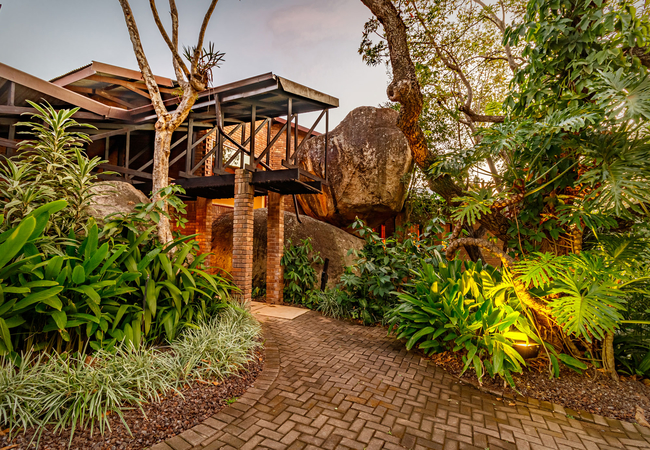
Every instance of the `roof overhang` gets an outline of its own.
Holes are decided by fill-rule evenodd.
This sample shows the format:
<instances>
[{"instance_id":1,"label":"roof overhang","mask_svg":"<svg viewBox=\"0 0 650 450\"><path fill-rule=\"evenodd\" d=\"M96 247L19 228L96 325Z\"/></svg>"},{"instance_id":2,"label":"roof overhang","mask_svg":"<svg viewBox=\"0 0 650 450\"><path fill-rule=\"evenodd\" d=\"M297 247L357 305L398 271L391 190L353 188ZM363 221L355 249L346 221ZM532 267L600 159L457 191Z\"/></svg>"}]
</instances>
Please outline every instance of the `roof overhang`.
<instances>
[{"instance_id":1,"label":"roof overhang","mask_svg":"<svg viewBox=\"0 0 650 450\"><path fill-rule=\"evenodd\" d=\"M41 101L41 94L61 101L68 104L81 108L104 118L123 120L129 120L129 114L125 109L108 106L89 98L14 68L0 62L0 85L4 85L7 82L12 82L27 89L25 95L25 99L31 100L37 102ZM21 108L21 105L15 105L14 108Z\"/></svg>"},{"instance_id":2,"label":"roof overhang","mask_svg":"<svg viewBox=\"0 0 650 450\"><path fill-rule=\"evenodd\" d=\"M50 82L62 87L69 85L94 75L105 75L124 78L130 80L145 81L140 71L133 70L95 61L93 61L87 65L50 80ZM154 76L159 86L174 87L174 82L169 78L158 76Z\"/></svg>"}]
</instances>

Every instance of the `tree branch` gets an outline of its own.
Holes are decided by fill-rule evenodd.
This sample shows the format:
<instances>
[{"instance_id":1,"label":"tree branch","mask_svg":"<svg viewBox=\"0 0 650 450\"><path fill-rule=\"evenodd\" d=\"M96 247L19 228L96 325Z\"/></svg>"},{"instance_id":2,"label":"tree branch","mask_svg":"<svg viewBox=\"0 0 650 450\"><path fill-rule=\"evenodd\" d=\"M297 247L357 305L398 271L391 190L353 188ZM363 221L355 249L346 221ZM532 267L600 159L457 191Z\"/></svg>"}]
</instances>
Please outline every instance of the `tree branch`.
<instances>
[{"instance_id":1,"label":"tree branch","mask_svg":"<svg viewBox=\"0 0 650 450\"><path fill-rule=\"evenodd\" d=\"M118 0L122 8L126 23L136 58L145 83L151 97L151 101L158 117L160 118L168 114L167 110L164 105L157 83L148 62L142 46L141 40L135 19L128 0Z\"/></svg>"},{"instance_id":2,"label":"tree branch","mask_svg":"<svg viewBox=\"0 0 650 450\"><path fill-rule=\"evenodd\" d=\"M398 117L397 124L407 139L415 161L425 172L434 160L428 150L425 136L420 127L418 122L423 106L423 98L413 63L411 59L406 34L406 27L394 5L389 0L361 0L378 19L384 28L390 54L390 58L393 75L393 79L387 89L389 99L402 105Z\"/></svg>"},{"instance_id":3,"label":"tree branch","mask_svg":"<svg viewBox=\"0 0 650 450\"><path fill-rule=\"evenodd\" d=\"M175 42L171 41L160 19L156 5L156 0L149 0L150 7L156 24L162 37L168 46L172 54L175 70L177 65L182 69L185 75L189 77L189 72L181 57L178 53L177 31L178 21L177 10L176 12L176 16L174 21L174 9L171 13L172 19L173 34L176 38ZM181 82L184 80L180 79L177 81ZM175 21L175 31L174 28L174 23ZM179 74L177 73L177 79Z\"/></svg>"},{"instance_id":4,"label":"tree branch","mask_svg":"<svg viewBox=\"0 0 650 450\"><path fill-rule=\"evenodd\" d=\"M202 25L199 34L196 50L193 56L191 63L192 79L197 73L198 62L202 51L205 33L212 14L219 0L212 0L212 1L204 17Z\"/></svg>"},{"instance_id":5,"label":"tree branch","mask_svg":"<svg viewBox=\"0 0 650 450\"><path fill-rule=\"evenodd\" d=\"M444 55L443 51L437 43L433 34L429 29L426 23L420 13L415 2L411 2L418 20L424 29L437 55L441 60L445 66L457 74L467 89L467 95L465 101L465 107L470 110L473 98L473 90L461 67L457 63L451 53L448 55L455 61L451 61Z\"/></svg>"},{"instance_id":6,"label":"tree branch","mask_svg":"<svg viewBox=\"0 0 650 450\"><path fill-rule=\"evenodd\" d=\"M470 108L468 108L464 105L460 105L459 110L462 112L473 122L490 123L503 123L505 119L505 116L487 115L479 114L475 112Z\"/></svg>"},{"instance_id":7,"label":"tree branch","mask_svg":"<svg viewBox=\"0 0 650 450\"><path fill-rule=\"evenodd\" d=\"M481 0L473 0L477 3L482 6L488 17L499 29L504 36L506 30L505 15L505 8L502 2L499 2L502 8L503 14L503 18L499 19L493 11ZM514 58L512 54L511 48L508 44L504 44L504 48L509 66L514 74L519 67Z\"/></svg>"},{"instance_id":8,"label":"tree branch","mask_svg":"<svg viewBox=\"0 0 650 450\"><path fill-rule=\"evenodd\" d=\"M169 0L170 12L172 23L172 45L178 54L178 11L176 5L175 0ZM187 89L187 84L189 81L188 69L184 64L180 65L177 59L173 56L172 60L177 79L183 90ZM182 58L179 62L183 63Z\"/></svg>"},{"instance_id":9,"label":"tree branch","mask_svg":"<svg viewBox=\"0 0 650 450\"><path fill-rule=\"evenodd\" d=\"M390 100L401 104L397 124L407 139L413 158L420 168L427 174L431 165L436 159L436 155L428 149L426 138L419 125L419 117L423 108L423 98L409 50L405 25L391 0L361 0L377 18L384 28L389 50L393 77L392 81L387 89L387 93ZM450 205L454 205L453 198L465 195L464 190L456 184L450 176L445 174L432 179L429 176L427 180L430 188L439 195ZM492 214L482 216L480 223L486 227L493 235L505 242L509 240L508 230L510 221L500 213L496 212Z\"/></svg>"}]
</instances>

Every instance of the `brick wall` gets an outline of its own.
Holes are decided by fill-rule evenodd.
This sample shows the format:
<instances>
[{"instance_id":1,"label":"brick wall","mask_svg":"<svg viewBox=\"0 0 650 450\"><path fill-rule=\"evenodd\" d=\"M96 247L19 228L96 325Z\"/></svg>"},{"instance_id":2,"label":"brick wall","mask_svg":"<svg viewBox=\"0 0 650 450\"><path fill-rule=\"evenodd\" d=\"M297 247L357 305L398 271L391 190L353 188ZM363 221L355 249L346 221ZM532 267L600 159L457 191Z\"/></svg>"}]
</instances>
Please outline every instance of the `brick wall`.
<instances>
[{"instance_id":1,"label":"brick wall","mask_svg":"<svg viewBox=\"0 0 650 450\"><path fill-rule=\"evenodd\" d=\"M172 229L186 235L199 234L195 239L199 245L201 254L207 253L211 253L212 233L212 225L217 213L210 199L199 198L195 201L186 201L186 213L184 217L187 221L184 229L175 226L175 221L172 221ZM217 272L212 257L208 257L205 261L208 273L213 274Z\"/></svg>"},{"instance_id":2,"label":"brick wall","mask_svg":"<svg viewBox=\"0 0 650 450\"><path fill-rule=\"evenodd\" d=\"M216 142L216 131L212 133L195 148L193 166L199 163L208 152L213 149ZM194 173L195 176L210 176L214 174L213 169L215 160L215 156L214 154L209 157L206 160ZM206 135L211 130L205 130L199 131L198 138L199 139Z\"/></svg>"}]
</instances>

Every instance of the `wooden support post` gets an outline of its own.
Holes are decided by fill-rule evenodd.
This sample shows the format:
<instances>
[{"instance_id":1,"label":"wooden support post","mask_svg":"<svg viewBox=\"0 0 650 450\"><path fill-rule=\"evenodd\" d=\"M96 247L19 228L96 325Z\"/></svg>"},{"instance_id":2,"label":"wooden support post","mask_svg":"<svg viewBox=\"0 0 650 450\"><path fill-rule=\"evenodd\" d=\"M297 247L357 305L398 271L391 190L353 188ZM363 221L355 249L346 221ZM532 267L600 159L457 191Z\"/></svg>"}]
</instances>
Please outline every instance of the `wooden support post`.
<instances>
[{"instance_id":1,"label":"wooden support post","mask_svg":"<svg viewBox=\"0 0 650 450\"><path fill-rule=\"evenodd\" d=\"M131 132L127 130L126 137L126 147L125 145L126 150L125 163L124 167L129 169L130 154L130 150Z\"/></svg>"},{"instance_id":2,"label":"wooden support post","mask_svg":"<svg viewBox=\"0 0 650 450\"><path fill-rule=\"evenodd\" d=\"M240 141L242 148L246 143L246 124L242 123L241 131L240 135L241 139L241 143ZM241 148L239 150L240 164L240 168L244 169L244 159L245 155Z\"/></svg>"},{"instance_id":3,"label":"wooden support post","mask_svg":"<svg viewBox=\"0 0 650 450\"><path fill-rule=\"evenodd\" d=\"M250 145L250 149L249 164L255 164L255 153L256 127L256 107L254 104L251 109L251 128ZM257 169L253 166L253 170Z\"/></svg>"},{"instance_id":4,"label":"wooden support post","mask_svg":"<svg viewBox=\"0 0 650 450\"><path fill-rule=\"evenodd\" d=\"M329 109L327 109L326 112L326 120L325 124L326 128L325 133L325 144L324 149L325 153L324 158L324 173L323 177L326 182L327 182L328 178L327 179L328 161L328 152L329 130Z\"/></svg>"},{"instance_id":5,"label":"wooden support post","mask_svg":"<svg viewBox=\"0 0 650 450\"><path fill-rule=\"evenodd\" d=\"M294 137L294 142L292 159L288 159L287 159L291 164L295 164L295 162L293 159L296 155L296 153L298 146L298 114L295 115Z\"/></svg>"},{"instance_id":6,"label":"wooden support post","mask_svg":"<svg viewBox=\"0 0 650 450\"><path fill-rule=\"evenodd\" d=\"M9 83L8 89L7 106L15 106L15 84L12 80Z\"/></svg>"},{"instance_id":7,"label":"wooden support post","mask_svg":"<svg viewBox=\"0 0 650 450\"><path fill-rule=\"evenodd\" d=\"M272 121L271 119L267 119L267 136L265 148L267 148L269 145L271 141L271 129ZM270 152L269 150L266 154L266 164L270 166Z\"/></svg>"},{"instance_id":8,"label":"wooden support post","mask_svg":"<svg viewBox=\"0 0 650 450\"><path fill-rule=\"evenodd\" d=\"M15 127L16 129L15 123L14 123L9 126L8 140L13 141L15 138ZM7 157L10 157L14 155L14 149L7 147L6 152L7 153Z\"/></svg>"},{"instance_id":9,"label":"wooden support post","mask_svg":"<svg viewBox=\"0 0 650 450\"><path fill-rule=\"evenodd\" d=\"M286 152L285 156L286 162L290 160L291 135L291 128L292 106L292 99L289 97L287 105L287 119L286 142Z\"/></svg>"},{"instance_id":10,"label":"wooden support post","mask_svg":"<svg viewBox=\"0 0 650 450\"><path fill-rule=\"evenodd\" d=\"M194 152L193 148L193 137L194 119L190 118L188 123L187 140L187 145L185 157L186 159L186 167L185 171L189 176L193 163L193 156Z\"/></svg>"}]
</instances>

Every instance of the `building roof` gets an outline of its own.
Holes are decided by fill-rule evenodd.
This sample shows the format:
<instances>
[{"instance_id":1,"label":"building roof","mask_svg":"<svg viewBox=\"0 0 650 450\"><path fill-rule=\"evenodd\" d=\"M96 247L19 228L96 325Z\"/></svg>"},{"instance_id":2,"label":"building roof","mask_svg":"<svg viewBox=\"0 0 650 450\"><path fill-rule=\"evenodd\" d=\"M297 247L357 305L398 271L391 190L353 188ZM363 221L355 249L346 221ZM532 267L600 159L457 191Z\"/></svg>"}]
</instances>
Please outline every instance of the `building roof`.
<instances>
[{"instance_id":1,"label":"building roof","mask_svg":"<svg viewBox=\"0 0 650 450\"><path fill-rule=\"evenodd\" d=\"M110 119L138 123L154 121L156 116L140 72L94 61L89 64L48 81L41 79L0 63L0 106L0 114L16 114L33 111L26 101L40 102L44 100L56 107L79 107L84 110L79 117L90 119ZM227 123L250 122L254 106L257 119L286 117L291 102L291 114L298 114L338 107L338 99L269 72L261 75L207 89L201 93L192 109L194 114L202 114L207 118L216 118L217 110L216 99ZM180 101L180 92L176 81L164 77L156 76L164 103L171 111ZM6 85L8 81L15 82L11 93ZM13 102L7 100L13 94Z\"/></svg>"}]
</instances>

